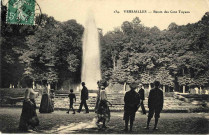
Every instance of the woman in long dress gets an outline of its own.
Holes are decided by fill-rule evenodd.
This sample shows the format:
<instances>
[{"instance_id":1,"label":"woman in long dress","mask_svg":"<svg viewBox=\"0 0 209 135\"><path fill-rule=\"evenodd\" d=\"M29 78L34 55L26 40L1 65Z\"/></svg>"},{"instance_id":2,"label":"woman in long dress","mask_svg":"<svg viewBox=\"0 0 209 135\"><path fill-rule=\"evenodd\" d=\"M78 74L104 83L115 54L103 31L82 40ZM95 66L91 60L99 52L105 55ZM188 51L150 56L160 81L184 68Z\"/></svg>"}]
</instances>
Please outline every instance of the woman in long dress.
<instances>
[{"instance_id":1,"label":"woman in long dress","mask_svg":"<svg viewBox=\"0 0 209 135\"><path fill-rule=\"evenodd\" d=\"M101 90L100 91L98 104L97 111L96 111L98 119L97 124L100 128L99 124L100 122L104 123L102 124L102 128L106 128L106 122L109 122L110 118L110 114L109 105L111 105L111 103L107 100L107 96L105 91L105 87L103 86L101 86Z\"/></svg>"},{"instance_id":2,"label":"woman in long dress","mask_svg":"<svg viewBox=\"0 0 209 135\"><path fill-rule=\"evenodd\" d=\"M39 125L39 120L36 113L36 105L35 98L38 97L39 93L34 91L32 88L27 88L25 92L25 98L23 102L23 106L21 115L19 125L19 130L23 131L27 131L29 128L30 127L35 130L37 128L35 127Z\"/></svg>"},{"instance_id":3,"label":"woman in long dress","mask_svg":"<svg viewBox=\"0 0 209 135\"><path fill-rule=\"evenodd\" d=\"M41 113L50 113L54 111L53 103L52 102L51 95L50 95L48 90L46 86L45 85L43 92L40 106L39 111Z\"/></svg>"}]
</instances>

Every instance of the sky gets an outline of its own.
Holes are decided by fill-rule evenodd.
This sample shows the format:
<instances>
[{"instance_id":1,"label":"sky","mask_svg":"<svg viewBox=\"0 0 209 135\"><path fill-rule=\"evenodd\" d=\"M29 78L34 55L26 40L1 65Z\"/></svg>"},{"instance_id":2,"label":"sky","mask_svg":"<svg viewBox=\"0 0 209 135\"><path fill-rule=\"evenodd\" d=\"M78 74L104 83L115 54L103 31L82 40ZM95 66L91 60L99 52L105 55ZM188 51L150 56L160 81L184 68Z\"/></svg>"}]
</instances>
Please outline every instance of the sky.
<instances>
[{"instance_id":1,"label":"sky","mask_svg":"<svg viewBox=\"0 0 209 135\"><path fill-rule=\"evenodd\" d=\"M104 34L105 33L112 30L117 27L120 27L124 21L132 21L134 17L139 17L143 25L150 27L156 26L162 30L167 28L170 23L174 22L178 25L185 25L189 23L194 23L200 20L205 13L209 11L209 0L36 0L39 5L40 5L42 12L54 17L57 20L63 22L71 19L75 19L79 23L85 26L86 19L90 10L94 15L97 27L103 29ZM124 10L143 10L148 13L124 13ZM190 13L179 13L178 9L179 10L183 11L187 11ZM158 11L162 11L163 13L154 13L153 10ZM120 13L114 13L117 9ZM169 13L164 13L165 10ZM177 14L172 12L177 11ZM8 0L3 0L4 2Z\"/></svg>"}]
</instances>

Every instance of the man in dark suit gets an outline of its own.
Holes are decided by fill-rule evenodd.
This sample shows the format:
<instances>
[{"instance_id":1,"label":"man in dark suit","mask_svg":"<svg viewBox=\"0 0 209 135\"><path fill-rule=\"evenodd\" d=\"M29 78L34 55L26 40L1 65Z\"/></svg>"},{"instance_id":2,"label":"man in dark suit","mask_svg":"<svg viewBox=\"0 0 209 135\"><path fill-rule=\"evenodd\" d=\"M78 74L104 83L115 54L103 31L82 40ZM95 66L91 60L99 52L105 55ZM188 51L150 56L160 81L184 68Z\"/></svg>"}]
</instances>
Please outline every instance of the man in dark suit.
<instances>
[{"instance_id":1,"label":"man in dark suit","mask_svg":"<svg viewBox=\"0 0 209 135\"><path fill-rule=\"evenodd\" d=\"M82 109L83 104L84 106L87 114L88 112L89 114L89 110L87 105L86 100L88 100L88 90L86 86L85 87L85 82L83 82L81 83L83 88L82 87L81 94L81 101L79 109L77 112L78 112L79 114Z\"/></svg>"},{"instance_id":2,"label":"man in dark suit","mask_svg":"<svg viewBox=\"0 0 209 135\"><path fill-rule=\"evenodd\" d=\"M148 105L149 111L147 123L146 129L149 129L149 124L155 112L155 121L154 130L158 129L157 128L158 120L160 117L160 112L162 111L164 99L163 94L163 92L160 88L159 90L160 83L159 81L155 81L154 84L155 87L154 88L150 90L148 101Z\"/></svg>"},{"instance_id":3,"label":"man in dark suit","mask_svg":"<svg viewBox=\"0 0 209 135\"><path fill-rule=\"evenodd\" d=\"M137 86L139 86L139 91L138 92L140 99L140 105L142 109L142 112L145 116L146 112L143 102L145 99L144 93L143 84L141 83Z\"/></svg>"},{"instance_id":4,"label":"man in dark suit","mask_svg":"<svg viewBox=\"0 0 209 135\"><path fill-rule=\"evenodd\" d=\"M125 127L124 131L128 131L128 125L130 119L130 131L132 131L133 123L133 122L135 119L135 114L138 108L137 107L139 103L139 96L137 92L134 90L137 88L137 84L135 83L134 83L130 84L130 86L131 90L127 92L126 93L124 99L125 104L124 107L124 115L123 119L125 120Z\"/></svg>"}]
</instances>

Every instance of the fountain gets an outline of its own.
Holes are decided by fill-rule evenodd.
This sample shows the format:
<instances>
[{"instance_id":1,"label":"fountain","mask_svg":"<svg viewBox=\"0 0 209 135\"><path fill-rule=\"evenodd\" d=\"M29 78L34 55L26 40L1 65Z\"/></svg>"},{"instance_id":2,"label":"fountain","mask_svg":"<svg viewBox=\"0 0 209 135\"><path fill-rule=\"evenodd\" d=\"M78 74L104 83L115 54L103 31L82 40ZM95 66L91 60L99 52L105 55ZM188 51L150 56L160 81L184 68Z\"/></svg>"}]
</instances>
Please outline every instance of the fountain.
<instances>
[{"instance_id":1,"label":"fountain","mask_svg":"<svg viewBox=\"0 0 209 135\"><path fill-rule=\"evenodd\" d=\"M83 49L82 66L82 72L81 81L86 83L87 88L91 90L95 90L98 89L97 86L97 81L100 80L101 80L101 76L100 59L100 49L99 38L98 29L97 29L93 14L91 13L93 12L89 12L89 15L86 22L83 38L83 46L82 51Z\"/></svg>"}]
</instances>

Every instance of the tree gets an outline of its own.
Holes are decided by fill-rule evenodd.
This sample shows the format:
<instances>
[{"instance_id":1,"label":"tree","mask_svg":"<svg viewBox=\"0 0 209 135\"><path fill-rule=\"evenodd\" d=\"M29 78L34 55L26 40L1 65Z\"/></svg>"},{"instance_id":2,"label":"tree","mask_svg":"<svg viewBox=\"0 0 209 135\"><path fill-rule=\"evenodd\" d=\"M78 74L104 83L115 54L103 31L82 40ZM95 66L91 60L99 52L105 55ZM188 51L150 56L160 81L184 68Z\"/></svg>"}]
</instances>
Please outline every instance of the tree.
<instances>
[{"instance_id":1,"label":"tree","mask_svg":"<svg viewBox=\"0 0 209 135\"><path fill-rule=\"evenodd\" d=\"M81 63L81 44L82 46L81 40L83 31L83 27L74 20L66 21L68 22L61 23L57 21L52 17L48 17L44 14L44 22L33 35L28 36L26 42L28 48L24 50L20 59L25 66L25 74L29 75L35 80L41 81L46 79L50 83L58 82L61 86L64 80L70 79L76 81L80 81Z\"/></svg>"},{"instance_id":2,"label":"tree","mask_svg":"<svg viewBox=\"0 0 209 135\"><path fill-rule=\"evenodd\" d=\"M196 23L183 26L179 26L174 23L170 24L167 30L160 31L157 27L148 28L142 25L139 18L134 18L132 22L125 21L121 26L123 36L122 49L118 51L119 53L117 63L120 61L120 66L117 66L117 70L112 72L112 79L117 81L121 83L125 81L141 81L148 84L157 79L165 86L174 86L175 91L179 89L179 85L188 85L194 83L199 85L208 85L207 82L208 78L205 74L208 70L209 63L208 58L208 44L209 34L207 22L208 18L208 13L206 13L202 19L202 20ZM198 80L204 80L202 84L196 81ZM111 59L106 59L107 63L111 61ZM111 43L107 45L112 46ZM104 37L109 34L108 32ZM113 38L113 40L117 38Z\"/></svg>"},{"instance_id":3,"label":"tree","mask_svg":"<svg viewBox=\"0 0 209 135\"><path fill-rule=\"evenodd\" d=\"M11 85L9 84L15 85L19 84L19 81L21 81L24 67L19 61L18 58L20 55L21 50L25 48L25 39L26 35L29 35L33 33L34 27L32 26L21 25L17 25L7 24L6 21L6 14L7 10L6 6L3 6L2 4L1 9L1 35L0 39L1 43L1 66L2 64L1 71L1 85L0 87L8 87Z\"/></svg>"},{"instance_id":4,"label":"tree","mask_svg":"<svg viewBox=\"0 0 209 135\"><path fill-rule=\"evenodd\" d=\"M117 66L117 62L119 55L120 52L123 48L123 42L124 44L123 37L123 33L119 30L115 30L115 31L107 33L103 38L104 42L102 45L102 58L104 59L102 59L105 63L105 59L107 59L110 57L104 57L106 56L110 56L112 65L110 65L113 69L114 71Z\"/></svg>"}]
</instances>

